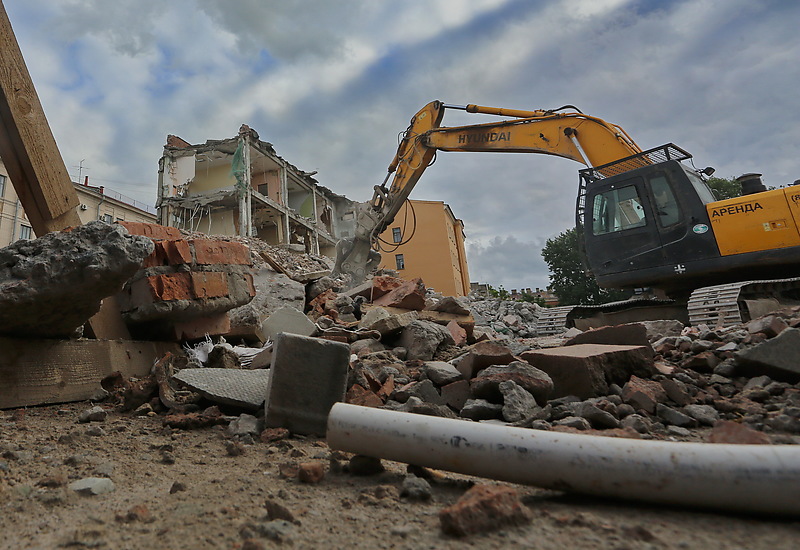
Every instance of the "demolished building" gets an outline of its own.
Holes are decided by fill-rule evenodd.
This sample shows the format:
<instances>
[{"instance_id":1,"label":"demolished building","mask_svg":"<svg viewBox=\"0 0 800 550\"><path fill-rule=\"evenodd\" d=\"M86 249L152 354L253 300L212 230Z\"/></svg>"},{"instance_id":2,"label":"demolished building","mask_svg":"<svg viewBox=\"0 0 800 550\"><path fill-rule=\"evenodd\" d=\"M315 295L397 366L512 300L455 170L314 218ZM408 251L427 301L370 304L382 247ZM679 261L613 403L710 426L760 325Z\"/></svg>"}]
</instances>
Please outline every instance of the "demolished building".
<instances>
[{"instance_id":1,"label":"demolished building","mask_svg":"<svg viewBox=\"0 0 800 550\"><path fill-rule=\"evenodd\" d=\"M317 172L304 172L280 157L270 143L260 140L258 134L247 125L242 125L236 137L219 140L208 140L205 144L193 145L174 135L168 136L159 165L158 222L163 225L218 235L257 237L271 244L299 244L309 253L335 257L335 244L339 239L353 236L355 219L355 203L322 187L312 176Z\"/></svg>"}]
</instances>

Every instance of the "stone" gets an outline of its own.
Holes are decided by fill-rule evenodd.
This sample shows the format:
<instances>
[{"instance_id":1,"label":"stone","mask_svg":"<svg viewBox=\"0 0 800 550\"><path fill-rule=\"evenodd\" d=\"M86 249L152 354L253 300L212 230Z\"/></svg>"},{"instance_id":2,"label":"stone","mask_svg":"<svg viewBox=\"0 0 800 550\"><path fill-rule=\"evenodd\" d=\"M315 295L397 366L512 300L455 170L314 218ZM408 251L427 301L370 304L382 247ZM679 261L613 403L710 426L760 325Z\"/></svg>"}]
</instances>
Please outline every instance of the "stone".
<instances>
[{"instance_id":1,"label":"stone","mask_svg":"<svg viewBox=\"0 0 800 550\"><path fill-rule=\"evenodd\" d=\"M574 395L584 399L606 395L611 383L623 384L633 375L644 377L650 376L654 371L650 350L642 346L631 346L596 344L578 344L564 347L526 351L520 354L521 358L545 372L552 378L554 385L552 397Z\"/></svg>"},{"instance_id":2,"label":"stone","mask_svg":"<svg viewBox=\"0 0 800 550\"><path fill-rule=\"evenodd\" d=\"M713 428L707 439L711 443L745 444L771 444L770 440L768 436L762 432L755 430L737 422L726 420L720 420L714 424Z\"/></svg>"},{"instance_id":3,"label":"stone","mask_svg":"<svg viewBox=\"0 0 800 550\"><path fill-rule=\"evenodd\" d=\"M421 310L425 308L425 288L421 278L416 278L410 281L403 281L401 285L395 288L377 299L373 299L373 304L377 306L395 307L416 310Z\"/></svg>"},{"instance_id":4,"label":"stone","mask_svg":"<svg viewBox=\"0 0 800 550\"><path fill-rule=\"evenodd\" d=\"M659 403L656 408L656 414L665 424L683 427L694 427L697 425L697 421L690 416L661 403Z\"/></svg>"},{"instance_id":5,"label":"stone","mask_svg":"<svg viewBox=\"0 0 800 550\"><path fill-rule=\"evenodd\" d=\"M265 427L284 427L295 433L325 435L328 414L334 403L344 401L350 354L349 346L341 343L281 332L276 338L270 377L266 393Z\"/></svg>"},{"instance_id":6,"label":"stone","mask_svg":"<svg viewBox=\"0 0 800 550\"><path fill-rule=\"evenodd\" d=\"M283 307L289 307L302 311L305 306L305 286L284 274L275 271L269 267L265 266L257 270L253 270L252 277L255 295L249 303L235 308L229 311L229 315L231 326L231 332L235 334L251 334L259 340L267 340L261 331L262 324L274 313Z\"/></svg>"},{"instance_id":7,"label":"stone","mask_svg":"<svg viewBox=\"0 0 800 550\"><path fill-rule=\"evenodd\" d=\"M462 346L466 345L467 341L467 331L459 325L456 320L452 320L445 326L450 333L451 337L454 341L454 345L458 346Z\"/></svg>"},{"instance_id":8,"label":"stone","mask_svg":"<svg viewBox=\"0 0 800 550\"><path fill-rule=\"evenodd\" d=\"M690 404L683 407L682 411L696 420L701 424L709 426L713 426L720 418L718 411L713 407L709 405L695 404Z\"/></svg>"},{"instance_id":9,"label":"stone","mask_svg":"<svg viewBox=\"0 0 800 550\"><path fill-rule=\"evenodd\" d=\"M637 410L643 410L652 414L656 413L657 405L667 399L667 395L662 386L656 381L642 379L636 376L632 376L622 389L622 398L624 402L629 404Z\"/></svg>"},{"instance_id":10,"label":"stone","mask_svg":"<svg viewBox=\"0 0 800 550\"><path fill-rule=\"evenodd\" d=\"M400 336L398 344L407 350L407 360L419 359L425 361L432 360L439 346L443 344L448 344L452 345L453 341L449 333L444 327L432 322L419 320L415 320L405 327Z\"/></svg>"},{"instance_id":11,"label":"stone","mask_svg":"<svg viewBox=\"0 0 800 550\"><path fill-rule=\"evenodd\" d=\"M79 415L78 421L81 423L96 422L102 422L106 420L107 416L107 412L101 406L95 406L83 412Z\"/></svg>"},{"instance_id":12,"label":"stone","mask_svg":"<svg viewBox=\"0 0 800 550\"><path fill-rule=\"evenodd\" d=\"M653 341L659 338L680 336L684 326L680 321L672 320L654 320L652 321L642 321L638 324L642 324L645 327L647 335L649 341Z\"/></svg>"},{"instance_id":13,"label":"stone","mask_svg":"<svg viewBox=\"0 0 800 550\"><path fill-rule=\"evenodd\" d=\"M424 402L440 405L446 404L439 392L431 381L426 379L410 383L400 388L396 389L391 398L401 402L405 402L412 396L420 399Z\"/></svg>"},{"instance_id":14,"label":"stone","mask_svg":"<svg viewBox=\"0 0 800 550\"><path fill-rule=\"evenodd\" d=\"M577 404L574 409L574 414L589 421L592 427L596 429L612 429L620 427L619 421L610 413L600 408L589 402L585 401Z\"/></svg>"},{"instance_id":15,"label":"stone","mask_svg":"<svg viewBox=\"0 0 800 550\"><path fill-rule=\"evenodd\" d=\"M432 497L431 487L428 481L415 475L410 474L405 477L403 481L400 496L413 501L429 501Z\"/></svg>"},{"instance_id":16,"label":"stone","mask_svg":"<svg viewBox=\"0 0 800 550\"><path fill-rule=\"evenodd\" d=\"M365 388L358 384L353 384L348 390L345 397L345 402L356 405L370 407L379 407L383 405L384 401L379 395L372 391Z\"/></svg>"},{"instance_id":17,"label":"stone","mask_svg":"<svg viewBox=\"0 0 800 550\"><path fill-rule=\"evenodd\" d=\"M358 327L364 329L378 331L382 337L386 337L395 335L399 333L410 324L418 319L420 313L416 311L410 311L398 314L390 314L384 308L378 307L373 307L365 314L359 322Z\"/></svg>"},{"instance_id":18,"label":"stone","mask_svg":"<svg viewBox=\"0 0 800 550\"><path fill-rule=\"evenodd\" d=\"M554 421L553 424L555 426L562 426L580 430L587 430L591 429L591 424L587 419L577 416L567 416L567 417Z\"/></svg>"},{"instance_id":19,"label":"stone","mask_svg":"<svg viewBox=\"0 0 800 550\"><path fill-rule=\"evenodd\" d=\"M665 378L659 381L668 398L677 404L681 406L687 405L691 403L693 399L688 390L686 384L678 380Z\"/></svg>"},{"instance_id":20,"label":"stone","mask_svg":"<svg viewBox=\"0 0 800 550\"><path fill-rule=\"evenodd\" d=\"M144 260L155 249L152 241L146 237L132 236L123 226L96 221L74 228L70 231L52 232L34 240L20 240L0 250L0 334L24 337L67 338L99 311L102 300L121 291L125 282L139 270Z\"/></svg>"},{"instance_id":21,"label":"stone","mask_svg":"<svg viewBox=\"0 0 800 550\"><path fill-rule=\"evenodd\" d=\"M456 366L467 381L472 378L481 370L494 365L507 365L516 359L509 348L496 342L490 341L484 341L476 344L464 357L460 359Z\"/></svg>"},{"instance_id":22,"label":"stone","mask_svg":"<svg viewBox=\"0 0 800 550\"><path fill-rule=\"evenodd\" d=\"M386 348L380 341L373 338L363 338L350 344L351 353L360 356L371 353L374 353L387 350Z\"/></svg>"},{"instance_id":23,"label":"stone","mask_svg":"<svg viewBox=\"0 0 800 550\"><path fill-rule=\"evenodd\" d=\"M84 495L100 495L109 493L115 490L114 482L107 478L88 477L70 483L68 487L71 490Z\"/></svg>"},{"instance_id":24,"label":"stone","mask_svg":"<svg viewBox=\"0 0 800 550\"><path fill-rule=\"evenodd\" d=\"M313 321L301 311L292 307L284 306L273 313L261 326L262 333L266 339L274 339L281 332L301 335L304 336L311 336L316 333L317 329Z\"/></svg>"},{"instance_id":25,"label":"stone","mask_svg":"<svg viewBox=\"0 0 800 550\"><path fill-rule=\"evenodd\" d=\"M253 415L247 414L241 414L229 424L226 430L227 434L230 436L236 437L248 435L257 436L262 432L263 428L262 421Z\"/></svg>"},{"instance_id":26,"label":"stone","mask_svg":"<svg viewBox=\"0 0 800 550\"><path fill-rule=\"evenodd\" d=\"M208 399L217 403L255 410L261 407L265 400L271 371L262 369L249 370L216 368L186 368L175 373L174 378L201 394Z\"/></svg>"},{"instance_id":27,"label":"stone","mask_svg":"<svg viewBox=\"0 0 800 550\"><path fill-rule=\"evenodd\" d=\"M464 298L448 296L441 299L434 306L425 309L439 312L460 315L470 315L471 311L466 300Z\"/></svg>"},{"instance_id":28,"label":"stone","mask_svg":"<svg viewBox=\"0 0 800 550\"><path fill-rule=\"evenodd\" d=\"M318 484L325 478L325 472L324 465L320 462L307 462L305 463L301 463L298 467L298 478L300 482L312 484Z\"/></svg>"},{"instance_id":29,"label":"stone","mask_svg":"<svg viewBox=\"0 0 800 550\"><path fill-rule=\"evenodd\" d=\"M531 416L538 408L537 402L533 395L511 380L507 380L499 383L499 390L503 398L502 415L504 420L508 422L517 422L525 419Z\"/></svg>"},{"instance_id":30,"label":"stone","mask_svg":"<svg viewBox=\"0 0 800 550\"><path fill-rule=\"evenodd\" d=\"M632 429L639 433L649 433L651 426L649 421L644 417L638 414L631 414L622 419L620 423L622 427Z\"/></svg>"},{"instance_id":31,"label":"stone","mask_svg":"<svg viewBox=\"0 0 800 550\"><path fill-rule=\"evenodd\" d=\"M499 384L505 381L513 381L532 395L539 404L545 405L553 390L553 382L548 374L523 361L514 361L507 365L491 366L479 372L477 376L470 381L470 387L473 397L487 399L491 401L497 401L501 399L500 395Z\"/></svg>"},{"instance_id":32,"label":"stone","mask_svg":"<svg viewBox=\"0 0 800 550\"><path fill-rule=\"evenodd\" d=\"M426 361L423 371L426 377L438 386L443 386L464 378L458 369L450 363L438 361Z\"/></svg>"},{"instance_id":33,"label":"stone","mask_svg":"<svg viewBox=\"0 0 800 550\"><path fill-rule=\"evenodd\" d=\"M744 391L750 390L756 388L763 388L772 383L772 379L769 376L764 375L758 376L752 378L744 385L743 390Z\"/></svg>"},{"instance_id":34,"label":"stone","mask_svg":"<svg viewBox=\"0 0 800 550\"><path fill-rule=\"evenodd\" d=\"M440 387L440 394L446 405L457 411L461 410L468 399L470 395L470 391L469 382L465 380L460 380Z\"/></svg>"},{"instance_id":35,"label":"stone","mask_svg":"<svg viewBox=\"0 0 800 550\"><path fill-rule=\"evenodd\" d=\"M460 411L459 415L464 418L468 418L472 420L484 420L500 418L502 414L503 405L491 403L483 399L468 399Z\"/></svg>"},{"instance_id":36,"label":"stone","mask_svg":"<svg viewBox=\"0 0 800 550\"><path fill-rule=\"evenodd\" d=\"M495 530L508 526L522 525L530 521L530 513L520 499L518 492L509 486L483 485L472 486L454 505L442 509L439 513L440 527L445 534L456 536L462 536Z\"/></svg>"},{"instance_id":37,"label":"stone","mask_svg":"<svg viewBox=\"0 0 800 550\"><path fill-rule=\"evenodd\" d=\"M769 338L773 338L779 334L789 326L784 319L776 315L767 315L751 321L746 324L745 328L750 334L761 333L765 334Z\"/></svg>"},{"instance_id":38,"label":"stone","mask_svg":"<svg viewBox=\"0 0 800 550\"><path fill-rule=\"evenodd\" d=\"M800 363L797 359L797 351L800 347L800 328L787 328L778 335L751 348L736 352L734 356L737 366L742 368L744 372L759 375L765 374L777 380L793 383L800 382Z\"/></svg>"}]
</instances>

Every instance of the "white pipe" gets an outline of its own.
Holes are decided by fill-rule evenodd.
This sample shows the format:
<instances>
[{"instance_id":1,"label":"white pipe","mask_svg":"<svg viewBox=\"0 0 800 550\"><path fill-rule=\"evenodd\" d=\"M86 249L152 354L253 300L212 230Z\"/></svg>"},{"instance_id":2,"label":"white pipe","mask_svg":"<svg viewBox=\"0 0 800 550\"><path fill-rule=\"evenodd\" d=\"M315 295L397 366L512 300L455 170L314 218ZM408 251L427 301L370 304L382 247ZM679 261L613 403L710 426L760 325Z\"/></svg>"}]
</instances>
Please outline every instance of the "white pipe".
<instances>
[{"instance_id":1,"label":"white pipe","mask_svg":"<svg viewBox=\"0 0 800 550\"><path fill-rule=\"evenodd\" d=\"M327 432L328 445L333 449L488 478L558 490L652 502L796 516L800 514L800 445L748 445L669 442L551 432L450 419L337 403L330 411Z\"/></svg>"}]
</instances>

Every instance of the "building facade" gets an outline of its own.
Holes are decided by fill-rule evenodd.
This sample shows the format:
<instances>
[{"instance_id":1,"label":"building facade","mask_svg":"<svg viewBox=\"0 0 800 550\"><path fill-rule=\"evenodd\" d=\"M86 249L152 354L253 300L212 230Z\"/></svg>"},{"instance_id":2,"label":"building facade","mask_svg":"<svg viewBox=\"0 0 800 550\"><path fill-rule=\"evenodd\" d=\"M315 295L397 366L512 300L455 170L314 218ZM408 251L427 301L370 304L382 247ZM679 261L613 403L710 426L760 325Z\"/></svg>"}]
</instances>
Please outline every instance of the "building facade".
<instances>
[{"instance_id":1,"label":"building facade","mask_svg":"<svg viewBox=\"0 0 800 550\"><path fill-rule=\"evenodd\" d=\"M73 183L80 201L78 213L82 223L99 220L111 223L118 221L128 221L156 223L155 208L138 202L107 188L90 186L87 179L83 184ZM4 165L0 162L0 247L4 247L20 239L32 239L37 237L31 226Z\"/></svg>"},{"instance_id":2,"label":"building facade","mask_svg":"<svg viewBox=\"0 0 800 550\"><path fill-rule=\"evenodd\" d=\"M259 139L257 132L243 124L237 137L221 140L210 140L200 145L193 145L176 136L169 135L159 166L159 198L157 204L159 224L219 235L255 236L271 244L303 244L307 252L335 257L335 246L338 239L353 236L355 220L355 203L319 185L311 173L301 171L276 154L272 145Z\"/></svg>"},{"instance_id":3,"label":"building facade","mask_svg":"<svg viewBox=\"0 0 800 550\"><path fill-rule=\"evenodd\" d=\"M409 200L403 206L393 222L381 236L382 257L380 267L397 271L403 279L421 278L427 287L449 296L466 296L470 291L469 275L464 245L464 229L463 222L455 217L448 205L440 201Z\"/></svg>"}]
</instances>

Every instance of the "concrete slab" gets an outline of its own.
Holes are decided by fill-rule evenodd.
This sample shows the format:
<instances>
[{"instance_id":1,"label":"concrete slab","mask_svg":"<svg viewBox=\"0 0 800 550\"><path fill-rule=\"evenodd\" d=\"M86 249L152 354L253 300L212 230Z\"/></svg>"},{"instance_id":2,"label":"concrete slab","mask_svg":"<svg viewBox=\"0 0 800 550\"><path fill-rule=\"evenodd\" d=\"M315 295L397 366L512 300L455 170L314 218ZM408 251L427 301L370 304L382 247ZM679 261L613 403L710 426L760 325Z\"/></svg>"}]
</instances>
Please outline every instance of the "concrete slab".
<instances>
[{"instance_id":1,"label":"concrete slab","mask_svg":"<svg viewBox=\"0 0 800 550\"><path fill-rule=\"evenodd\" d=\"M269 384L267 392L268 397L265 406L266 427L284 427L295 433L322 435L326 432L328 414L334 403L344 401L350 354L350 348L347 344L283 332L276 336Z\"/></svg>"},{"instance_id":2,"label":"concrete slab","mask_svg":"<svg viewBox=\"0 0 800 550\"><path fill-rule=\"evenodd\" d=\"M209 400L222 404L235 406L255 410L262 406L267 395L270 371L262 369L249 370L214 368L192 368L178 371L175 375L176 379L204 395Z\"/></svg>"},{"instance_id":3,"label":"concrete slab","mask_svg":"<svg viewBox=\"0 0 800 550\"><path fill-rule=\"evenodd\" d=\"M310 336L316 332L316 325L305 314L293 307L286 306L279 309L272 314L262 325L262 332L266 338L274 339L280 332L295 334L305 336Z\"/></svg>"}]
</instances>

